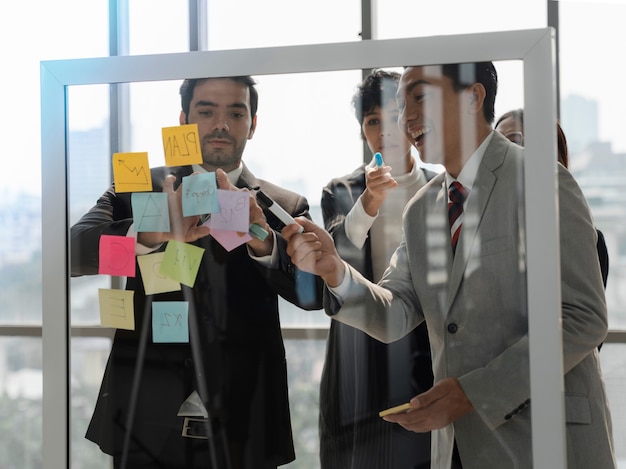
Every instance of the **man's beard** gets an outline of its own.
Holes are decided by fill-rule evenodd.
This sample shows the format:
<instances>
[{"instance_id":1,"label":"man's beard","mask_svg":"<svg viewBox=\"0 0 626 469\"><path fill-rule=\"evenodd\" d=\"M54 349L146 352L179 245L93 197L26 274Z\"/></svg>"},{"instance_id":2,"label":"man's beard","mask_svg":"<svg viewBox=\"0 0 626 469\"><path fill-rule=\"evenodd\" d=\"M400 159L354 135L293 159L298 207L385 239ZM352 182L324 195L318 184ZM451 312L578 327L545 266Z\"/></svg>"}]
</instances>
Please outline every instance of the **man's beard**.
<instances>
[{"instance_id":1,"label":"man's beard","mask_svg":"<svg viewBox=\"0 0 626 469\"><path fill-rule=\"evenodd\" d=\"M205 136L202 140L202 151L203 163L215 167L224 167L237 164L241 159L243 151L245 147L245 140L243 143L239 142L229 134L225 132L216 132ZM231 149L223 148L217 148L205 149L205 145L210 145L209 140L217 139L228 140L232 145Z\"/></svg>"}]
</instances>

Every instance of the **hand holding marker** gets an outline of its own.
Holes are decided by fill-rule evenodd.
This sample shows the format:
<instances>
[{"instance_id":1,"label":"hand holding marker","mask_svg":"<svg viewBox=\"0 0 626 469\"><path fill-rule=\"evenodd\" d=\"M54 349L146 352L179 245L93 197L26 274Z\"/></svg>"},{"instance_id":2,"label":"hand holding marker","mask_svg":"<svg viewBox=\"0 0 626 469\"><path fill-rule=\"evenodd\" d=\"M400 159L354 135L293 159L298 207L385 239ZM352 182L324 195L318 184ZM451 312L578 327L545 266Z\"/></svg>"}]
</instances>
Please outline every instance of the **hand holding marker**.
<instances>
[{"instance_id":1,"label":"hand holding marker","mask_svg":"<svg viewBox=\"0 0 626 469\"><path fill-rule=\"evenodd\" d=\"M258 199L260 199L263 204L282 222L286 225L293 224L297 224L291 215L286 212L283 208L273 201L270 197L260 190L258 190L256 194ZM298 233L303 233L303 227L299 225Z\"/></svg>"},{"instance_id":2,"label":"hand holding marker","mask_svg":"<svg viewBox=\"0 0 626 469\"><path fill-rule=\"evenodd\" d=\"M374 155L373 165L375 161L375 163L376 167L380 167L384 164L381 153L380 152L376 152Z\"/></svg>"}]
</instances>

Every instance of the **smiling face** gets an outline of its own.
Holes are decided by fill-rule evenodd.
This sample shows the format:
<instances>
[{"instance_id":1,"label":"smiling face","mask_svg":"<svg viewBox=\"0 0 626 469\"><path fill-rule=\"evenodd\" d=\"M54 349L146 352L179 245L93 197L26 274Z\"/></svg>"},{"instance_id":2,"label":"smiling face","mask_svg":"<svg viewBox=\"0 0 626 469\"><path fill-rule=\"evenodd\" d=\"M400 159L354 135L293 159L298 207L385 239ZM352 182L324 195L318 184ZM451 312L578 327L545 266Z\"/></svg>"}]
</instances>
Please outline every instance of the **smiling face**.
<instances>
[{"instance_id":1,"label":"smiling face","mask_svg":"<svg viewBox=\"0 0 626 469\"><path fill-rule=\"evenodd\" d=\"M470 156L476 146L476 124L477 114L476 110L481 111L483 96L474 84L458 91L454 89L452 80L442 74L440 66L419 66L406 68L401 77L397 98L400 112L399 123L406 136L419 152L422 160L428 163L443 164L450 173L456 176L464 164L464 159Z\"/></svg>"},{"instance_id":2,"label":"smiling face","mask_svg":"<svg viewBox=\"0 0 626 469\"><path fill-rule=\"evenodd\" d=\"M244 84L225 78L205 80L196 84L191 101L188 115L182 112L180 118L180 125L197 123L203 158L203 167L209 171L215 171L218 167L227 172L233 170L239 166L247 140L252 138L256 124L256 119L251 116L249 88Z\"/></svg>"},{"instance_id":3,"label":"smiling face","mask_svg":"<svg viewBox=\"0 0 626 469\"><path fill-rule=\"evenodd\" d=\"M396 101L392 99L387 101L384 107L376 106L369 112L364 115L362 126L363 135L372 153L380 152L383 156L384 161L394 166L396 162L404 162L405 158L410 157L410 143L405 137L398 124L399 111Z\"/></svg>"}]
</instances>

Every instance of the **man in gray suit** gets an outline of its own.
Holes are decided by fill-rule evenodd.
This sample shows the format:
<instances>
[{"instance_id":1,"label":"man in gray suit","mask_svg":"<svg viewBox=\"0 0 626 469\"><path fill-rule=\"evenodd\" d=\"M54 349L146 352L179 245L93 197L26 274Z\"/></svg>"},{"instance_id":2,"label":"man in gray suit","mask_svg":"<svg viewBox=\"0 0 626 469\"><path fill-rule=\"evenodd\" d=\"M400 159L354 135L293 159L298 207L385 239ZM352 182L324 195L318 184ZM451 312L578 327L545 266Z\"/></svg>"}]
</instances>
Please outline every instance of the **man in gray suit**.
<instances>
[{"instance_id":1,"label":"man in gray suit","mask_svg":"<svg viewBox=\"0 0 626 469\"><path fill-rule=\"evenodd\" d=\"M410 411L383 417L416 432L432 431L432 468L449 468L455 439L464 468L532 468L528 331L524 253L524 213L521 194L524 150L492 130L498 76L492 62L409 67L403 72L398 93L400 112L399 123L426 162L444 164L445 172L435 177L407 204L403 219L403 239L381 281L374 285L339 258L331 238L324 230L305 219L297 219L306 232L297 235L293 224L283 230L293 262L303 270L318 274L326 281L324 307L331 318L361 329L383 342L395 341L426 320L431 344L435 386L410 400ZM561 262L562 327L568 467L576 468L615 468L610 416L596 347L607 334L607 313L601 274L595 248L597 237L584 196L568 171L558 167ZM448 193L448 187L460 184L461 201ZM456 211L454 223L449 223L449 209Z\"/></svg>"}]
</instances>

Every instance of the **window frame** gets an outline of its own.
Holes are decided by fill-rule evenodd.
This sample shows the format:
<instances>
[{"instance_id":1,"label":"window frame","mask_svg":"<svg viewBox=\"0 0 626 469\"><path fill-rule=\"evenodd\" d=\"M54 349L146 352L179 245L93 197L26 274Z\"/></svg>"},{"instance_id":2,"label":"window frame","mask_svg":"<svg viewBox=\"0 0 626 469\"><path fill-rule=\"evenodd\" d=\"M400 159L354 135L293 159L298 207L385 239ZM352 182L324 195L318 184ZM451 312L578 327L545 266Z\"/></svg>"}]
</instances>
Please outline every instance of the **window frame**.
<instances>
[{"instance_id":1,"label":"window frame","mask_svg":"<svg viewBox=\"0 0 626 469\"><path fill-rule=\"evenodd\" d=\"M43 285L43 468L69 467L69 342L70 338L68 241L67 106L67 86L90 84L109 84L221 76L278 74L435 64L491 60L523 60L526 127L525 187L533 187L525 192L531 395L532 401L533 459L536 467L565 468L565 437L560 309L560 285L557 198L556 187L556 81L555 34L552 28L430 37L219 51L199 51L170 54L112 57L41 62L41 104L42 184L42 222L46 236L42 249Z\"/></svg>"}]
</instances>

